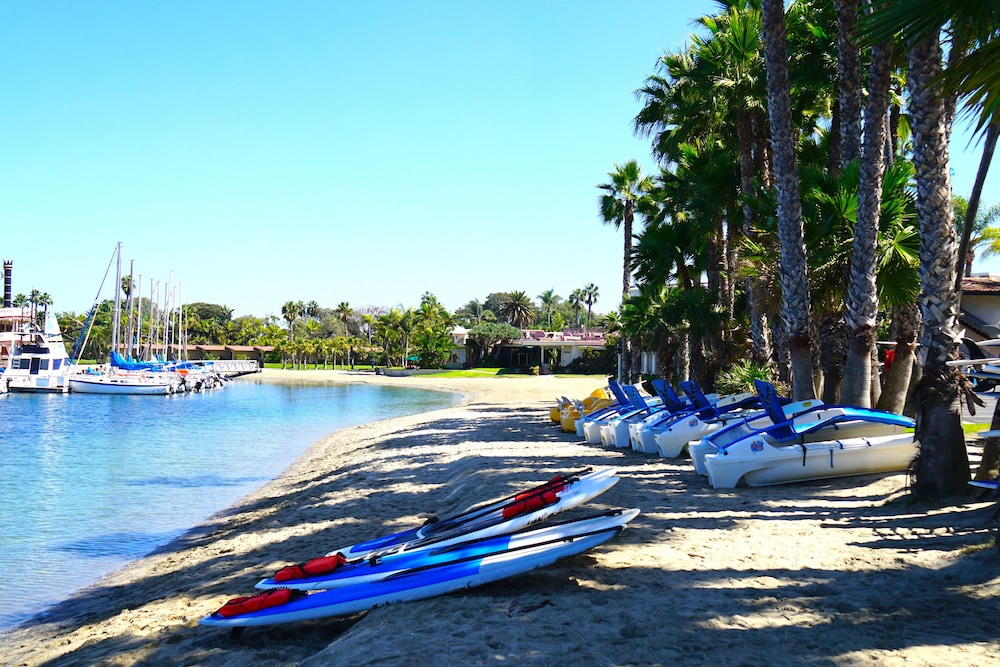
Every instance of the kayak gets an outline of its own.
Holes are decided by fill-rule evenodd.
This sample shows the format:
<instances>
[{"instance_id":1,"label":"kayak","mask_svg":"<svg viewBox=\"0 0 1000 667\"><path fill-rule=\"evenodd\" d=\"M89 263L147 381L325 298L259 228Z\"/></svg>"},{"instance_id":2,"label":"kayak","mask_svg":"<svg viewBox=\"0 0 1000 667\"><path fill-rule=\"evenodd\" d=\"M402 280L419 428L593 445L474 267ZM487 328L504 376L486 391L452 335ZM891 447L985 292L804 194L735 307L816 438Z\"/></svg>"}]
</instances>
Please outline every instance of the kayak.
<instances>
[{"instance_id":1,"label":"kayak","mask_svg":"<svg viewBox=\"0 0 1000 667\"><path fill-rule=\"evenodd\" d=\"M257 589L290 588L305 590L323 590L370 582L414 568L433 566L461 560L498 554L507 551L517 551L533 546L548 543L576 535L593 533L627 523L640 513L638 509L612 510L576 520L512 534L469 540L447 546L440 546L414 551L402 551L382 557L363 558L348 560L340 554L333 557L324 557L283 569L271 577L262 580L256 584Z\"/></svg>"},{"instance_id":2,"label":"kayak","mask_svg":"<svg viewBox=\"0 0 1000 667\"><path fill-rule=\"evenodd\" d=\"M333 557L339 554L350 560L401 551L444 546L458 542L516 532L557 514L586 503L611 488L619 481L614 467L596 471L556 476L545 483L514 495L471 508L457 515L443 519L431 519L420 527L329 551L326 556Z\"/></svg>"},{"instance_id":3,"label":"kayak","mask_svg":"<svg viewBox=\"0 0 1000 667\"><path fill-rule=\"evenodd\" d=\"M270 589L256 596L235 598L212 614L201 619L201 625L225 627L259 626L348 615L390 604L423 599L496 581L554 563L558 559L578 554L600 545L621 531L638 512L631 510L619 514L615 523L594 531L589 519L565 524L568 534L544 542L477 555L458 556L453 560L413 567L394 572L378 580L331 589L312 592L289 588Z\"/></svg>"}]
</instances>

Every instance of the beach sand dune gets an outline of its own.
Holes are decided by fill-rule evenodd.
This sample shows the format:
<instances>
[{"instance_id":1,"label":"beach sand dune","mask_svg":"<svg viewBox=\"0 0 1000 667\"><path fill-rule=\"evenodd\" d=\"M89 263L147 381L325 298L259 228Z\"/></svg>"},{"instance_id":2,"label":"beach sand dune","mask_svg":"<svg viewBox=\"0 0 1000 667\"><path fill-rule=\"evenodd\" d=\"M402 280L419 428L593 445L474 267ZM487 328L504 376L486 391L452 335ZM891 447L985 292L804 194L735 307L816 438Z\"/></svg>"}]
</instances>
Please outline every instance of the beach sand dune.
<instances>
[{"instance_id":1,"label":"beach sand dune","mask_svg":"<svg viewBox=\"0 0 1000 667\"><path fill-rule=\"evenodd\" d=\"M24 627L0 635L0 663L14 665L541 665L995 665L1000 659L1000 550L988 548L994 500L974 496L947 504L916 502L906 492L906 475L868 476L773 487L716 491L685 462L586 445L548 421L548 408L556 395L586 396L601 383L593 378L533 377L468 379L388 378L321 371L298 374L268 371L266 377L376 382L460 392L465 398L454 408L348 428L319 441L282 476L160 550L89 587ZM333 548L417 525L432 514L444 516L544 481L559 472L616 466L623 480L607 493L566 516L583 516L596 508L637 507L643 511L623 533L590 552L508 580L428 600L385 607L351 617L246 630L240 637L196 623L231 597L252 593L254 583L280 566L318 556Z\"/></svg>"}]
</instances>

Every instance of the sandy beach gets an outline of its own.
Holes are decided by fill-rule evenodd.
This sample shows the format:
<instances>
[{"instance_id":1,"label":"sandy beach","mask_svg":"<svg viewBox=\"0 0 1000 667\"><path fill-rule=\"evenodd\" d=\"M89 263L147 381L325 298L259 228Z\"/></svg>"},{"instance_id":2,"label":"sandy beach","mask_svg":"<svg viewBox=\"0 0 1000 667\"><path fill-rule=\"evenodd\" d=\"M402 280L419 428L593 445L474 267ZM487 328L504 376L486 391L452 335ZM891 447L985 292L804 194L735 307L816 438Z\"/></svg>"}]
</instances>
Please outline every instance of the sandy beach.
<instances>
[{"instance_id":1,"label":"sandy beach","mask_svg":"<svg viewBox=\"0 0 1000 667\"><path fill-rule=\"evenodd\" d=\"M0 635L0 663L10 665L529 665L995 665L1000 659L1000 549L987 548L995 499L972 496L950 504L917 503L906 493L906 475L868 476L773 487L716 491L684 461L586 445L549 421L548 409L557 395L584 397L600 385L599 379L562 377L388 378L367 373L267 371L265 378L381 383L457 392L465 396L457 407L343 429L317 442L281 476L168 545L71 597L28 625ZM566 518L609 507L636 507L643 511L622 534L592 551L515 578L428 600L384 607L350 617L250 629L238 637L196 623L233 596L251 594L255 582L281 566L319 556L330 549L417 525L431 514L444 516L587 466L617 468L622 479L616 487Z\"/></svg>"}]
</instances>

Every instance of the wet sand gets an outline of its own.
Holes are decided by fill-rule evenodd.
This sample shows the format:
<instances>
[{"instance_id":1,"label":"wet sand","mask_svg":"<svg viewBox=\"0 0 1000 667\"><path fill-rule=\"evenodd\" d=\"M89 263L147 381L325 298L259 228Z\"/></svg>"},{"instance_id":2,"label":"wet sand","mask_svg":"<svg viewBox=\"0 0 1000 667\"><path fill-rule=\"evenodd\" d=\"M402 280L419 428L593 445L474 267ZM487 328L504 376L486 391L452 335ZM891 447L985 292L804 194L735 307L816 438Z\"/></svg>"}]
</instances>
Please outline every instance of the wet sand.
<instances>
[{"instance_id":1,"label":"wet sand","mask_svg":"<svg viewBox=\"0 0 1000 667\"><path fill-rule=\"evenodd\" d=\"M319 441L277 479L166 546L85 589L27 625L0 635L1 664L17 665L543 665L993 665L1000 654L1000 549L987 548L995 499L972 495L946 504L917 502L907 494L905 474L857 477L773 487L715 491L686 462L587 445L550 422L547 411L556 395L583 397L601 384L594 378L535 377L465 378L388 378L367 373L266 371L264 377L393 384L457 392L465 396L457 407L343 429ZM543 481L558 473L611 465L619 469L621 483L566 518L609 507L637 507L643 511L627 530L595 550L511 579L423 601L380 608L350 617L246 630L240 637L196 623L231 597L253 593L253 583L281 566L315 557L335 547L420 524L430 514L444 516Z\"/></svg>"}]
</instances>

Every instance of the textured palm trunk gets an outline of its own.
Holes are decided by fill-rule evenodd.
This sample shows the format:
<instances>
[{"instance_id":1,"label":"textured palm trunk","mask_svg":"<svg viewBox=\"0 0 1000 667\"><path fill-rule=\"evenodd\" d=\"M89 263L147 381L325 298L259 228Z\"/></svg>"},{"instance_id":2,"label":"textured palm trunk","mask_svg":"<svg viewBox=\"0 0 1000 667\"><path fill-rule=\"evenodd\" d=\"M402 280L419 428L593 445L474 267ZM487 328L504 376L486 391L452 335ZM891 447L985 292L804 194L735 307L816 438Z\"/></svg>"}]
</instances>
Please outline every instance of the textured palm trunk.
<instances>
[{"instance_id":1,"label":"textured palm trunk","mask_svg":"<svg viewBox=\"0 0 1000 667\"><path fill-rule=\"evenodd\" d=\"M856 28L858 20L859 0L836 0L836 6L838 22L838 98L840 114L839 127L841 138L841 164L846 165L861 156L861 84L859 52L856 42Z\"/></svg>"},{"instance_id":2,"label":"textured palm trunk","mask_svg":"<svg viewBox=\"0 0 1000 667\"><path fill-rule=\"evenodd\" d=\"M938 38L935 34L910 43L908 55L908 83L910 91L910 111L914 142L918 220L920 232L920 267L921 289L918 299L924 323L920 352L923 363L923 376L918 386L917 421L918 455L914 465L913 493L924 496L939 497L967 492L970 474L968 455L961 423L960 391L964 380L960 372L945 363L955 356L961 333L957 330L958 294L954 288L957 265L957 252L948 166L947 118L944 104L934 92L931 84L941 69L941 56Z\"/></svg>"},{"instance_id":3,"label":"textured palm trunk","mask_svg":"<svg viewBox=\"0 0 1000 667\"><path fill-rule=\"evenodd\" d=\"M895 333L894 361L885 375L882 387L882 393L876 407L881 410L904 414L916 358L915 348L919 325L919 308L915 303L894 307L893 312L893 326Z\"/></svg>"},{"instance_id":4,"label":"textured palm trunk","mask_svg":"<svg viewBox=\"0 0 1000 667\"><path fill-rule=\"evenodd\" d=\"M822 372L822 386L821 397L824 403L834 404L843 402L841 396L841 382L843 377L847 343L844 321L841 313L827 313L821 318L819 335L820 347L819 353Z\"/></svg>"},{"instance_id":5,"label":"textured palm trunk","mask_svg":"<svg viewBox=\"0 0 1000 667\"><path fill-rule=\"evenodd\" d=\"M755 215L749 201L757 195L754 184L755 165L754 160L754 138L752 117L747 110L739 110L736 117L740 162L740 182L742 195L742 210L744 219L743 234L752 238ZM771 344L762 305L763 298L758 280L752 277L743 279L747 300L754 359L757 364L766 367L770 366L772 355Z\"/></svg>"},{"instance_id":6,"label":"textured palm trunk","mask_svg":"<svg viewBox=\"0 0 1000 667\"><path fill-rule=\"evenodd\" d=\"M625 208L623 218L624 250L623 263L623 276L622 303L624 304L629 297L631 282L631 248L633 220L634 215L633 208L633 203L630 199L625 201ZM624 330L620 337L620 351L621 361L619 381L630 383L634 382L633 370L634 366L634 347L633 342Z\"/></svg>"},{"instance_id":7,"label":"textured palm trunk","mask_svg":"<svg viewBox=\"0 0 1000 667\"><path fill-rule=\"evenodd\" d=\"M787 41L782 0L762 0L763 31L767 77L768 103L777 196L778 234L780 249L780 279L783 305L782 314L787 333L792 381L792 399L797 400L814 399L812 354L810 334L810 303L804 238L794 137L791 119L790 86L788 71Z\"/></svg>"},{"instance_id":8,"label":"textured palm trunk","mask_svg":"<svg viewBox=\"0 0 1000 667\"><path fill-rule=\"evenodd\" d=\"M885 141L887 132L891 53L889 43L883 42L873 47L869 86L870 93L865 115L864 149L860 175L858 211L855 227L845 311L848 351L841 397L844 403L864 407L871 407L873 377L871 359L877 335L878 304L876 282L877 242L882 194Z\"/></svg>"}]
</instances>

